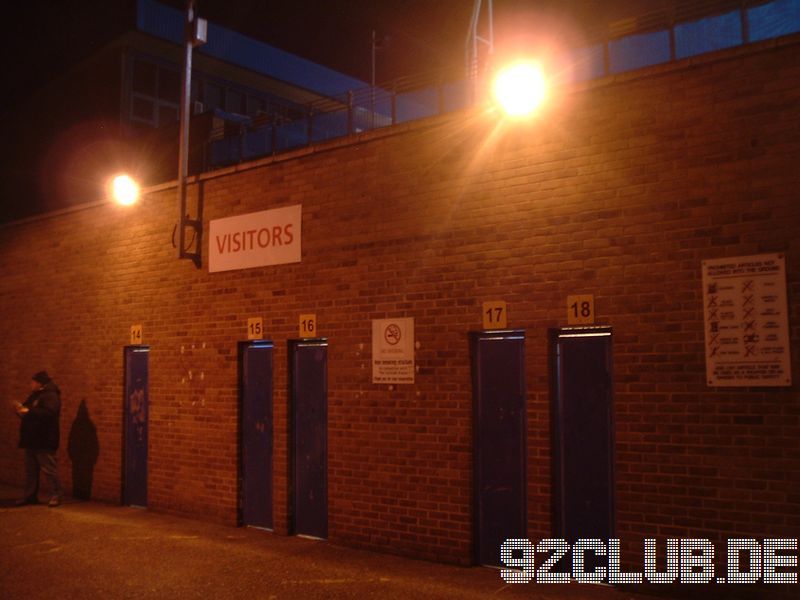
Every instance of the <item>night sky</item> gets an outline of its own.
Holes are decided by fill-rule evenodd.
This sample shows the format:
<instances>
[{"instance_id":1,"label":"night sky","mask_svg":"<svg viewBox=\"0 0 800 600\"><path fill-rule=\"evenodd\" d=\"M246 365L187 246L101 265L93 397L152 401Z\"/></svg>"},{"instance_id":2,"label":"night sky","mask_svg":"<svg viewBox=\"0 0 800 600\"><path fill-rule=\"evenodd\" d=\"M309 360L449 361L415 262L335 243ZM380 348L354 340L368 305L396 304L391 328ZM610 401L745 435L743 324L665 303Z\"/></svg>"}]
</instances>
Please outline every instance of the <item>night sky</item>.
<instances>
[{"instance_id":1,"label":"night sky","mask_svg":"<svg viewBox=\"0 0 800 600\"><path fill-rule=\"evenodd\" d=\"M377 57L377 83L444 68L463 68L464 46L473 4L472 0L294 0L287 2L260 0L197 0L198 13L207 19L368 82L371 77L371 32L374 28L385 42ZM4 93L0 95L0 137L3 141L0 169L0 221L20 216L19 206L27 213L59 207L56 200L41 200L41 169L36 165L42 155L50 150L47 139L57 135L58 102L55 97L46 120L25 110L31 98L51 81L131 27L136 8L132 0L91 1L28 0L6 15L4 33L0 38L4 60ZM494 0L495 35L497 47L524 51L548 36L573 36L584 29L687 0ZM161 0L165 3L183 9L183 0Z\"/></svg>"},{"instance_id":2,"label":"night sky","mask_svg":"<svg viewBox=\"0 0 800 600\"><path fill-rule=\"evenodd\" d=\"M198 13L207 19L366 81L370 79L370 37L374 28L387 42L378 56L378 80L383 81L428 70L462 64L466 36L473 4L472 0L294 0L287 2L264 0L197 0ZM133 0L91 1L28 0L15 8L0 41L4 56L7 92L0 99L2 108L24 99L29 90L102 46L129 27L135 10ZM494 0L495 36L499 45L506 40L553 32L552 23L557 20L560 27L578 29L645 13L655 9L690 0ZM165 4L184 9L184 0L161 0Z\"/></svg>"}]
</instances>

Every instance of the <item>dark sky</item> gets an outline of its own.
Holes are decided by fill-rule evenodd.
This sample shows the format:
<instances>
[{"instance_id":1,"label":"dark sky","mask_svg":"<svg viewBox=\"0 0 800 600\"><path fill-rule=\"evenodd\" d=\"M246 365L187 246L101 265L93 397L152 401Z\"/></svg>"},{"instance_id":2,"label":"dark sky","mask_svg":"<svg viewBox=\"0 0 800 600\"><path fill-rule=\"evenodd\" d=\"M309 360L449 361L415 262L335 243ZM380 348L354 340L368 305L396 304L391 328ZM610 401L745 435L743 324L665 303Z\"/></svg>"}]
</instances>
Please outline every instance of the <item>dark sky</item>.
<instances>
[{"instance_id":1,"label":"dark sky","mask_svg":"<svg viewBox=\"0 0 800 600\"><path fill-rule=\"evenodd\" d=\"M464 47L474 0L294 0L290 2L266 2L262 0L198 0L199 11L209 19L368 81L371 75L371 32L374 28L379 34L388 38L385 48L377 57L377 80L382 81L444 67L463 66ZM669 5L676 0L494 0L495 36L498 42L519 37L524 30L531 37L538 28L543 32L552 30L553 21L558 21L557 28L580 28ZM180 0L174 6L183 6Z\"/></svg>"},{"instance_id":2,"label":"dark sky","mask_svg":"<svg viewBox=\"0 0 800 600\"><path fill-rule=\"evenodd\" d=\"M196 0L200 16L367 81L371 77L370 40L373 28L389 40L377 59L377 79L381 81L447 66L460 67L463 62L464 46L473 4L473 0L293 0L286 2L271 0ZM133 0L26 0L5 17L4 35L0 37L4 59L4 79L9 90L0 98L0 109L24 100L26 93L84 56L101 47L133 21ZM534 37L537 29L552 32L554 19L562 27L579 28L642 13L683 0L494 0L495 36L499 45L505 40ZM184 0L161 0L165 4L185 8Z\"/></svg>"},{"instance_id":3,"label":"dark sky","mask_svg":"<svg viewBox=\"0 0 800 600\"><path fill-rule=\"evenodd\" d=\"M473 0L295 0L280 2L273 0L195 0L201 17L368 82L371 77L371 33L374 28L387 43L377 56L376 80L379 84L400 76L410 76L444 68L462 69L464 65L464 47L473 5ZM4 32L0 39L0 50L4 59L4 91L0 98L0 222L20 216L19 207L26 211L58 208L58 201L42 191L46 176L41 155L56 153L48 139L57 137L59 102L55 97L42 117L25 110L38 90L135 24L135 0L27 0L4 13ZM584 29L689 0L493 0L496 48L526 49L546 38L572 37ZM185 9L185 0L161 0L165 4ZM51 97L50 91L39 95Z\"/></svg>"}]
</instances>

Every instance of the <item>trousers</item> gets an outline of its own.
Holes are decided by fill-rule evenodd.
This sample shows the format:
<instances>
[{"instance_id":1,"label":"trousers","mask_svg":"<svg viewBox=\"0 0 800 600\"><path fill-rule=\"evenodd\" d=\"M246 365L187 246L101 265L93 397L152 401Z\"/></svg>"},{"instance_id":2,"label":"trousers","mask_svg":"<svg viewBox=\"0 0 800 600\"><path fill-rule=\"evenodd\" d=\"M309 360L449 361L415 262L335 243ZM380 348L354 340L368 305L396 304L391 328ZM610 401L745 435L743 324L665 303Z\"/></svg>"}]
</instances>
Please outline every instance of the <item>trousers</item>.
<instances>
[{"instance_id":1,"label":"trousers","mask_svg":"<svg viewBox=\"0 0 800 600\"><path fill-rule=\"evenodd\" d=\"M56 453L43 450L39 450L25 449L25 456L26 480L24 498L29 499L34 499L38 498L40 472L45 476L48 486L51 497L61 498L63 491L58 476L57 467Z\"/></svg>"}]
</instances>

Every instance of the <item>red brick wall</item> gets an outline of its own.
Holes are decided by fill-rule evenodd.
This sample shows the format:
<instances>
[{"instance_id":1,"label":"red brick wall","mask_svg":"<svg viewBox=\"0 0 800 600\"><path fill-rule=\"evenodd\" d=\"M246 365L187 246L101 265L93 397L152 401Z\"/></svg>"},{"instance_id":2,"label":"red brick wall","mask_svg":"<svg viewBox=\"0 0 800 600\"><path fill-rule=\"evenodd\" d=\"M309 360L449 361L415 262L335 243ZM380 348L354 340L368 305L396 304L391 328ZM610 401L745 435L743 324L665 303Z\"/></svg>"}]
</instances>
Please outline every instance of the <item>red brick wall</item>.
<instances>
[{"instance_id":1,"label":"red brick wall","mask_svg":"<svg viewBox=\"0 0 800 600\"><path fill-rule=\"evenodd\" d=\"M275 346L275 522L278 533L288 531L287 339L296 337L298 314L316 312L320 335L329 338L329 531L334 542L446 561L471 561L472 408L467 331L481 328L481 302L506 300L511 326L527 330L529 538L551 534L550 410L547 365L547 328L565 325L567 294L594 294L599 322L614 326L617 533L630 555L641 554L641 537L800 537L800 397L798 383L800 308L800 47L794 39L648 70L565 91L529 126L504 126L479 111L416 123L210 175L190 190L204 197L204 221L298 203L303 207L302 263L210 274L176 258L170 241L175 211L175 188L153 189L133 210L101 205L0 228L0 325L6 353L0 364L0 397L9 402L24 395L30 373L47 367L64 390L62 475L71 481L66 441L81 399L97 427L101 451L94 475L94 497L118 502L121 464L122 351L132 324L141 323L151 349L149 507L235 524L237 480L237 342L246 338L246 318L260 315ZM705 384L701 260L767 252L786 254L794 387L788 388L709 388ZM391 316L415 317L417 383L393 388L370 383L371 320ZM0 478L20 482L22 474L13 413L0 415Z\"/></svg>"}]
</instances>

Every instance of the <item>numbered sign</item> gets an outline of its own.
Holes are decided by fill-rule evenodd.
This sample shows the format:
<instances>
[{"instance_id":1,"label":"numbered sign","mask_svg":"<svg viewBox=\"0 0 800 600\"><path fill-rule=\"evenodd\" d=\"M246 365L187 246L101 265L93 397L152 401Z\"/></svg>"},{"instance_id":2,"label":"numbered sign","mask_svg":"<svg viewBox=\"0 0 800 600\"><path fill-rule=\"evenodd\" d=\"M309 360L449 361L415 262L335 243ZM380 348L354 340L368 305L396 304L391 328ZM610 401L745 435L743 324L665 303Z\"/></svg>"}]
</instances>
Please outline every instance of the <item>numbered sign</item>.
<instances>
[{"instance_id":1,"label":"numbered sign","mask_svg":"<svg viewBox=\"0 0 800 600\"><path fill-rule=\"evenodd\" d=\"M247 322L247 336L249 340L263 339L264 331L263 325L263 321L261 317L254 318L249 318Z\"/></svg>"},{"instance_id":2,"label":"numbered sign","mask_svg":"<svg viewBox=\"0 0 800 600\"><path fill-rule=\"evenodd\" d=\"M594 301L593 295L571 295L567 297L567 320L569 325L585 325L594 324L595 320Z\"/></svg>"},{"instance_id":3,"label":"numbered sign","mask_svg":"<svg viewBox=\"0 0 800 600\"><path fill-rule=\"evenodd\" d=\"M131 326L130 331L130 345L141 345L143 337L142 336L142 324Z\"/></svg>"},{"instance_id":4,"label":"numbered sign","mask_svg":"<svg viewBox=\"0 0 800 600\"><path fill-rule=\"evenodd\" d=\"M503 329L507 328L507 306L505 301L490 301L483 303L482 307L483 313L483 329Z\"/></svg>"},{"instance_id":5,"label":"numbered sign","mask_svg":"<svg viewBox=\"0 0 800 600\"><path fill-rule=\"evenodd\" d=\"M315 314L301 314L299 318L299 338L309 338L317 336L317 320Z\"/></svg>"}]
</instances>

